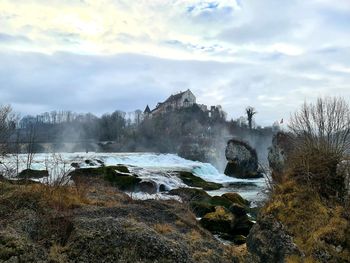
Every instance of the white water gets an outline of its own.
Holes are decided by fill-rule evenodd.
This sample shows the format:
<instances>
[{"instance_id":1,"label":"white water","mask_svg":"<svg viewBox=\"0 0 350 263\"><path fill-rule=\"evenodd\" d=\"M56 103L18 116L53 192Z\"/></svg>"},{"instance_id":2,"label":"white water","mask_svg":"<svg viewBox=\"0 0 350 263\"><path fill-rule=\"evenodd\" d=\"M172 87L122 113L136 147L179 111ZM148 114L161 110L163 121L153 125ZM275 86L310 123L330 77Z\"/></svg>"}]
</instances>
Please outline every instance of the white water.
<instances>
[{"instance_id":1,"label":"white water","mask_svg":"<svg viewBox=\"0 0 350 263\"><path fill-rule=\"evenodd\" d=\"M142 180L156 182L158 186L163 184L168 190L181 187L186 187L173 171L191 171L196 175L207 181L220 183L225 186L221 190L207 192L212 195L219 195L226 192L237 192L250 201L254 201L262 199L261 193L265 187L265 181L263 178L257 179L239 179L227 176L219 172L212 164L188 160L173 154L137 153L92 153L62 153L53 155L51 154L36 154L30 166L31 169L40 170L48 170L50 175L48 181L51 182L68 173L72 170L71 163L75 162L80 164L80 167L90 167L83 161L88 160L95 161L97 167L99 164L96 160L102 161L106 165L113 165L122 164L128 166L132 173L137 174ZM9 156L2 160L2 171L9 176L15 174L17 169L16 160L17 156ZM27 168L27 154L22 154L18 156L18 172ZM241 183L250 184L249 186L236 186Z\"/></svg>"}]
</instances>

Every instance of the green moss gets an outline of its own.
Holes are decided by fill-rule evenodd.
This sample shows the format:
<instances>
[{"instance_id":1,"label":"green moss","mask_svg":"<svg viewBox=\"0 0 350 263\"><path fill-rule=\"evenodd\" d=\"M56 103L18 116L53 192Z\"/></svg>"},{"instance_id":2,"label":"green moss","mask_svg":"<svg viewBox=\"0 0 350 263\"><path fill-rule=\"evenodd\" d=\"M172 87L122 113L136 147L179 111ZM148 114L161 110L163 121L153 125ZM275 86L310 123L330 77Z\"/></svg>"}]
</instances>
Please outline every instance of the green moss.
<instances>
[{"instance_id":1,"label":"green moss","mask_svg":"<svg viewBox=\"0 0 350 263\"><path fill-rule=\"evenodd\" d=\"M235 218L233 214L229 212L226 208L218 206L219 207L216 207L214 212L206 214L200 221L200 224L205 228L212 232L231 233L232 229L233 229L234 225Z\"/></svg>"},{"instance_id":2,"label":"green moss","mask_svg":"<svg viewBox=\"0 0 350 263\"><path fill-rule=\"evenodd\" d=\"M222 197L230 201L232 202L230 203L234 203L244 206L244 207L249 205L249 201L246 200L237 193L226 193L221 196Z\"/></svg>"},{"instance_id":3,"label":"green moss","mask_svg":"<svg viewBox=\"0 0 350 263\"><path fill-rule=\"evenodd\" d=\"M223 197L219 196L215 196L210 199L209 204L213 205L214 206L221 206L226 208L227 210L231 205L232 203L233 202Z\"/></svg>"},{"instance_id":4,"label":"green moss","mask_svg":"<svg viewBox=\"0 0 350 263\"><path fill-rule=\"evenodd\" d=\"M201 188L205 190L216 190L222 188L222 185L217 183L212 182L208 182L197 176L193 175L193 173L189 172L182 171L178 173L180 178L186 185L193 187L197 187Z\"/></svg>"}]
</instances>

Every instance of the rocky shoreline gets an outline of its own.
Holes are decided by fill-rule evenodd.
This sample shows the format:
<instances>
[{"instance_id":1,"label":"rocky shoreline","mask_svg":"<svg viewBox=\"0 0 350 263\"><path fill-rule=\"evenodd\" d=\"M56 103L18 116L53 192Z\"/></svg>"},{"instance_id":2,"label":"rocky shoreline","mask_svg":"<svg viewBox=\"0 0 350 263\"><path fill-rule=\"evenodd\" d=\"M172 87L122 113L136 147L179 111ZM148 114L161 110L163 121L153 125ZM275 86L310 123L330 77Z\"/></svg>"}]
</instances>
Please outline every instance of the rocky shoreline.
<instances>
[{"instance_id":1,"label":"rocky shoreline","mask_svg":"<svg viewBox=\"0 0 350 263\"><path fill-rule=\"evenodd\" d=\"M135 200L100 178L90 178L80 182L76 189L69 187L63 189L39 184L25 184L10 182L6 180L0 182L0 205L2 213L0 217L1 223L0 262L137 262L232 262L236 257L232 251L233 248L225 246L199 224L195 216L189 208L186 202L182 203L174 200L149 200L145 201Z\"/></svg>"}]
</instances>

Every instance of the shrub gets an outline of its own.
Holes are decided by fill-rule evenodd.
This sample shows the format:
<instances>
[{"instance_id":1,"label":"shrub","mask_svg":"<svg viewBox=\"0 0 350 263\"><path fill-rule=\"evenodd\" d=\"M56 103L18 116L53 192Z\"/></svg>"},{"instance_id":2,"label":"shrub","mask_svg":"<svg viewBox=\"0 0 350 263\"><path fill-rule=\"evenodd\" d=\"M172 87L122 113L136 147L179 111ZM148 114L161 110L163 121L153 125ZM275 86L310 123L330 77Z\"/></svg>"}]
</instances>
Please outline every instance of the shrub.
<instances>
[{"instance_id":1,"label":"shrub","mask_svg":"<svg viewBox=\"0 0 350 263\"><path fill-rule=\"evenodd\" d=\"M332 197L336 197L342 201L346 195L345 177L341 174L337 174L337 167L340 162L345 159L350 147L350 108L343 98L325 98L323 99L318 99L315 104L304 104L299 111L292 116L289 127L294 136L292 152L288 158L287 163L291 175L301 182L307 184L312 187L322 196L327 198Z\"/></svg>"}]
</instances>

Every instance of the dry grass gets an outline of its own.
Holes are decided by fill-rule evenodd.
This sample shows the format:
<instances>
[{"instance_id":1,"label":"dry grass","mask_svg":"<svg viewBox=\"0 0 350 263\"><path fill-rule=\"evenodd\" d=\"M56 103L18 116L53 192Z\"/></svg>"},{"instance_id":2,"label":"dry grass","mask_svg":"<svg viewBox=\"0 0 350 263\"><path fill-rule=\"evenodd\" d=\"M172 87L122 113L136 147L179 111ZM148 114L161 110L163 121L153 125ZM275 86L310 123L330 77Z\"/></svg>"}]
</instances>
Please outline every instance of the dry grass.
<instances>
[{"instance_id":1,"label":"dry grass","mask_svg":"<svg viewBox=\"0 0 350 263\"><path fill-rule=\"evenodd\" d=\"M238 245L229 245L225 246L225 254L227 258L236 258L240 263L246 262L248 250L247 249L246 244L245 244L237 246Z\"/></svg>"},{"instance_id":2,"label":"dry grass","mask_svg":"<svg viewBox=\"0 0 350 263\"><path fill-rule=\"evenodd\" d=\"M155 224L153 227L158 233L163 234L167 234L171 233L175 231L173 227L169 224Z\"/></svg>"},{"instance_id":3,"label":"dry grass","mask_svg":"<svg viewBox=\"0 0 350 263\"><path fill-rule=\"evenodd\" d=\"M214 251L211 249L206 249L208 250L203 250L194 252L193 257L194 260L198 262L209 262L208 259L209 258L213 257Z\"/></svg>"},{"instance_id":4,"label":"dry grass","mask_svg":"<svg viewBox=\"0 0 350 263\"><path fill-rule=\"evenodd\" d=\"M179 219L175 221L175 225L179 227L184 227L187 225L181 220Z\"/></svg>"},{"instance_id":5,"label":"dry grass","mask_svg":"<svg viewBox=\"0 0 350 263\"><path fill-rule=\"evenodd\" d=\"M68 261L66 256L62 253L66 250L61 245L55 244L54 245L50 247L49 256L48 258L49 262L54 263L64 263Z\"/></svg>"},{"instance_id":6,"label":"dry grass","mask_svg":"<svg viewBox=\"0 0 350 263\"><path fill-rule=\"evenodd\" d=\"M278 186L271 200L262 211L263 214L273 214L277 220L283 223L294 238L294 241L305 254L307 258L312 258L320 251L326 251L335 258L339 260L344 260L350 258L349 244L350 236L348 235L350 227L349 222L345 215L344 207L338 205L330 206L324 203L321 198L307 187L299 185L294 181L290 180ZM290 257L289 262L299 262L297 257ZM340 252L336 251L336 246L340 246L344 249Z\"/></svg>"},{"instance_id":7,"label":"dry grass","mask_svg":"<svg viewBox=\"0 0 350 263\"><path fill-rule=\"evenodd\" d=\"M189 232L186 235L187 239L191 242L194 242L199 241L203 239L200 233L196 230L193 230Z\"/></svg>"}]
</instances>

